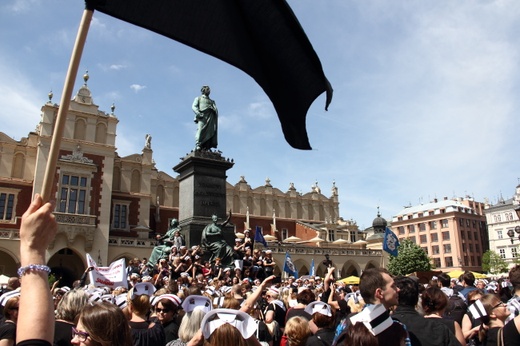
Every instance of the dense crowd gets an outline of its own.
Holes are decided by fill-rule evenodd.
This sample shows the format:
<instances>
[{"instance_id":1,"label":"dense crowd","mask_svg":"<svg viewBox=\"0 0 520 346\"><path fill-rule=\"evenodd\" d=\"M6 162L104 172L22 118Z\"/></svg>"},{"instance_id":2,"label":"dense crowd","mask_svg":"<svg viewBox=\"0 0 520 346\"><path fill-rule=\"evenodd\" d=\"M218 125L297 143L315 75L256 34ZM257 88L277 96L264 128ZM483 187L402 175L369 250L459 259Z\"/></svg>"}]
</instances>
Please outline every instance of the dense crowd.
<instances>
[{"instance_id":1,"label":"dense crowd","mask_svg":"<svg viewBox=\"0 0 520 346\"><path fill-rule=\"evenodd\" d=\"M391 276L384 268L369 268L362 273L359 285L345 285L334 277L335 267L327 267L325 277L288 278L284 280L268 273L265 258L272 258L269 251L257 252L258 260L254 262L255 252L248 253L246 241L237 241L234 249L243 248L244 256L236 256L233 268L220 266L217 259L214 263L202 261L202 254L197 246L188 249L183 244L153 265L142 259L132 259L128 265L129 287L93 287L85 282L88 271L70 287L53 287L50 291L47 280L50 269L43 264L45 250L54 236L56 224L51 212L53 208L36 197L23 218L21 230L21 267L19 271L21 289L16 287L18 280L12 279L10 290L0 297L4 317L0 326L0 344L13 345L16 339L18 345L204 345L273 345L277 346L336 345L370 346L375 345L520 345L520 266L512 268L508 279L494 282L476 281L472 273L467 272L457 279L443 273L426 284L420 284L417 277Z\"/></svg>"}]
</instances>

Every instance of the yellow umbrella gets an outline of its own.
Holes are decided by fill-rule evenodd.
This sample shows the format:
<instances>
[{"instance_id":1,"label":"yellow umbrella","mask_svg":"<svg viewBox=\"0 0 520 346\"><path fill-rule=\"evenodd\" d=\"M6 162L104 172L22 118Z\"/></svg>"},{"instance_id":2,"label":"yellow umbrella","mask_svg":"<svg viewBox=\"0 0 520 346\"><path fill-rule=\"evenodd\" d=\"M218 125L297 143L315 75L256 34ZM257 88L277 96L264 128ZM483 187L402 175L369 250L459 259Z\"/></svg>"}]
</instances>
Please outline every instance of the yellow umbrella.
<instances>
[{"instance_id":1,"label":"yellow umbrella","mask_svg":"<svg viewBox=\"0 0 520 346\"><path fill-rule=\"evenodd\" d=\"M453 278L458 279L461 275L465 273L465 272L466 271L457 269L458 270L453 270L447 273L450 277L451 278ZM476 279L480 279L485 278L488 276L485 274L483 274L475 272L472 272Z\"/></svg>"},{"instance_id":2,"label":"yellow umbrella","mask_svg":"<svg viewBox=\"0 0 520 346\"><path fill-rule=\"evenodd\" d=\"M360 280L360 278L356 276L348 276L350 277L344 278L338 281L345 283L346 284L359 284Z\"/></svg>"}]
</instances>

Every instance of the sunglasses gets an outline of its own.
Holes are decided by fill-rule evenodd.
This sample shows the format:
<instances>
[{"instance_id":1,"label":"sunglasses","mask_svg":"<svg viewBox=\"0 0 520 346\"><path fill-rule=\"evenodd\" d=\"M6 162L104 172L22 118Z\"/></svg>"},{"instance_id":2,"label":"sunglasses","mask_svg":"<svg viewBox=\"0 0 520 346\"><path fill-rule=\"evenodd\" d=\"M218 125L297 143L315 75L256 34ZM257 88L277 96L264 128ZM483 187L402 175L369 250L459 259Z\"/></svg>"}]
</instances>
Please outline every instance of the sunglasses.
<instances>
[{"instance_id":1,"label":"sunglasses","mask_svg":"<svg viewBox=\"0 0 520 346\"><path fill-rule=\"evenodd\" d=\"M492 309L495 309L499 307L505 307L506 305L505 303L501 302L500 303L492 307Z\"/></svg>"},{"instance_id":2,"label":"sunglasses","mask_svg":"<svg viewBox=\"0 0 520 346\"><path fill-rule=\"evenodd\" d=\"M74 327L72 327L72 337L73 339L76 338L81 342L85 342L90 335L87 332L79 331Z\"/></svg>"},{"instance_id":3,"label":"sunglasses","mask_svg":"<svg viewBox=\"0 0 520 346\"><path fill-rule=\"evenodd\" d=\"M159 308L157 308L154 310L158 313L168 313L172 310L161 308L163 309Z\"/></svg>"}]
</instances>

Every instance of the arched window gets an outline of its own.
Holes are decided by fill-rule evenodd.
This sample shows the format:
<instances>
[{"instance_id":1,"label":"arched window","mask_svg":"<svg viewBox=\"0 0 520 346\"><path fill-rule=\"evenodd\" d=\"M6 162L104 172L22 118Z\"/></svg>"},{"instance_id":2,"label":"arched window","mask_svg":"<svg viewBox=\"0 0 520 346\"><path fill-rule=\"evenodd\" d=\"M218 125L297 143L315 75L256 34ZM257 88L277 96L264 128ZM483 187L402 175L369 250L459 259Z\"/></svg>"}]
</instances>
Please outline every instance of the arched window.
<instances>
[{"instance_id":1,"label":"arched window","mask_svg":"<svg viewBox=\"0 0 520 346\"><path fill-rule=\"evenodd\" d=\"M80 118L76 120L74 130L74 138L80 140L85 140L86 136L86 122L85 120Z\"/></svg>"},{"instance_id":2,"label":"arched window","mask_svg":"<svg viewBox=\"0 0 520 346\"><path fill-rule=\"evenodd\" d=\"M95 142L98 143L106 143L107 135L107 128L106 124L102 123L98 123L96 126L96 131Z\"/></svg>"},{"instance_id":3,"label":"arched window","mask_svg":"<svg viewBox=\"0 0 520 346\"><path fill-rule=\"evenodd\" d=\"M22 153L16 153L14 156L13 160L12 173L12 178L24 179L23 178L24 174L25 160L25 155Z\"/></svg>"}]
</instances>

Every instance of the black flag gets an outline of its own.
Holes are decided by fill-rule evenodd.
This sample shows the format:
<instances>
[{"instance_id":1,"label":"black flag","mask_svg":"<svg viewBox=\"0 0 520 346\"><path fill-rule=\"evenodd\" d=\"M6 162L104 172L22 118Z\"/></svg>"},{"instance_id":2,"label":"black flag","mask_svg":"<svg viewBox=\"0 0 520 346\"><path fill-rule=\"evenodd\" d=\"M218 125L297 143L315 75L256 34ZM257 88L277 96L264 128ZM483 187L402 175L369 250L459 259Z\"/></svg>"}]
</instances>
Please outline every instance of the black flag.
<instances>
[{"instance_id":1,"label":"black flag","mask_svg":"<svg viewBox=\"0 0 520 346\"><path fill-rule=\"evenodd\" d=\"M224 61L240 69L249 75L261 86L272 102L280 120L285 138L292 147L300 149L311 149L306 130L306 114L313 101L326 90L326 110L332 98L332 88L324 74L321 63L317 55L292 10L284 0L86 0L87 9L95 10L166 36Z\"/></svg>"}]
</instances>

